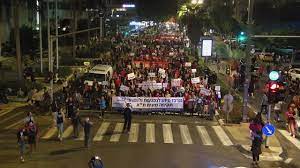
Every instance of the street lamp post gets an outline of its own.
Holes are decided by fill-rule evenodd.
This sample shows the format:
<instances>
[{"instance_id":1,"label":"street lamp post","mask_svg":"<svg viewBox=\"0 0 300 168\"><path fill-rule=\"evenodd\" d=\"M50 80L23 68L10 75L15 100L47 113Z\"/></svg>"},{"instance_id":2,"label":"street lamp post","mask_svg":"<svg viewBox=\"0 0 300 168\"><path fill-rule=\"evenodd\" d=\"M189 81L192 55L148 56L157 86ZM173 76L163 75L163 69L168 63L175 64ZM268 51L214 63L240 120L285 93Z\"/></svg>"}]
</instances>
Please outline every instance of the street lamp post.
<instances>
[{"instance_id":1,"label":"street lamp post","mask_svg":"<svg viewBox=\"0 0 300 168\"><path fill-rule=\"evenodd\" d=\"M57 6L58 8L58 3L57 1L59 0L56 0L55 3L55 20L56 28L55 33L57 37L58 34L58 11ZM59 62L58 47L58 39L56 39L56 65L57 73L58 73L59 66Z\"/></svg>"}]
</instances>

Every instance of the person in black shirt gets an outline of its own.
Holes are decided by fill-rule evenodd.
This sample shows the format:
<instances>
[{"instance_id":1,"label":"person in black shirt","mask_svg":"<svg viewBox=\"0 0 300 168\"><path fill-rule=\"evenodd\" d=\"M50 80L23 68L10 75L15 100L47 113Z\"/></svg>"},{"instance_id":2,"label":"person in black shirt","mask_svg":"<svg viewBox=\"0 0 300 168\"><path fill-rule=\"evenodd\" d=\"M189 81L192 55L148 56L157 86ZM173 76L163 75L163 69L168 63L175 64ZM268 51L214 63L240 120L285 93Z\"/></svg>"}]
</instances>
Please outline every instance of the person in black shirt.
<instances>
[{"instance_id":1,"label":"person in black shirt","mask_svg":"<svg viewBox=\"0 0 300 168\"><path fill-rule=\"evenodd\" d=\"M93 123L91 122L90 121L88 116L82 124L82 125L84 129L84 144L86 148L89 148L90 147L91 135Z\"/></svg>"},{"instance_id":2,"label":"person in black shirt","mask_svg":"<svg viewBox=\"0 0 300 168\"><path fill-rule=\"evenodd\" d=\"M126 132L130 132L131 124L131 118L132 120L131 112L132 112L130 108L130 104L128 103L127 102L126 107L124 110L124 121L123 132L128 131Z\"/></svg>"}]
</instances>

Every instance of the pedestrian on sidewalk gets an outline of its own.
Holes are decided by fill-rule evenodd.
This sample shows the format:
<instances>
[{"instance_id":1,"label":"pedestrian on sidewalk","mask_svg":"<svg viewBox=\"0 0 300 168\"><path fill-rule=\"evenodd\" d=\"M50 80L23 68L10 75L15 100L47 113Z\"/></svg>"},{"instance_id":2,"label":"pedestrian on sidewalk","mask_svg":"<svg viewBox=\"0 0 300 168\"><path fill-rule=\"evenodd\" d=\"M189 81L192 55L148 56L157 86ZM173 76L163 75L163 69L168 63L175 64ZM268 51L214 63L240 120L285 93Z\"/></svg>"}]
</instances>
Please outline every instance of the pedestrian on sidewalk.
<instances>
[{"instance_id":1,"label":"pedestrian on sidewalk","mask_svg":"<svg viewBox=\"0 0 300 168\"><path fill-rule=\"evenodd\" d=\"M251 130L251 135L252 143L251 148L253 159L253 163L254 165L258 165L259 160L259 156L262 152L261 149L261 145L263 141L262 132L263 125L262 124L260 120L260 116L258 114L252 121L249 126L250 132Z\"/></svg>"},{"instance_id":2,"label":"pedestrian on sidewalk","mask_svg":"<svg viewBox=\"0 0 300 168\"><path fill-rule=\"evenodd\" d=\"M130 132L131 127L131 123L132 115L131 117L132 110L130 108L130 103L128 103L127 102L126 107L124 110L124 121L123 132L128 131L126 132Z\"/></svg>"},{"instance_id":3,"label":"pedestrian on sidewalk","mask_svg":"<svg viewBox=\"0 0 300 168\"><path fill-rule=\"evenodd\" d=\"M262 113L267 114L268 109L267 111L268 107L268 98L267 93L264 92L263 95L261 103L261 108L260 113Z\"/></svg>"},{"instance_id":4,"label":"pedestrian on sidewalk","mask_svg":"<svg viewBox=\"0 0 300 168\"><path fill-rule=\"evenodd\" d=\"M25 146L26 148L25 143L26 145L25 141L25 137L27 134L26 129L24 128L22 128L18 131L17 136L19 148L20 158L21 162L24 162L25 161L24 158Z\"/></svg>"},{"instance_id":5,"label":"pedestrian on sidewalk","mask_svg":"<svg viewBox=\"0 0 300 168\"><path fill-rule=\"evenodd\" d=\"M280 114L282 110L282 106L283 102L281 101L277 102L274 106L274 110L275 114L274 118L276 122L280 122L281 121L280 116Z\"/></svg>"},{"instance_id":6,"label":"pedestrian on sidewalk","mask_svg":"<svg viewBox=\"0 0 300 168\"><path fill-rule=\"evenodd\" d=\"M285 114L286 116L288 128L288 130L291 136L295 138L296 136L296 132L295 130L297 129L296 124L296 120L294 108L295 108L295 104L291 104L290 106L289 104L288 110Z\"/></svg>"},{"instance_id":7,"label":"pedestrian on sidewalk","mask_svg":"<svg viewBox=\"0 0 300 168\"><path fill-rule=\"evenodd\" d=\"M79 113L79 109L78 109L75 114L75 115L72 120L73 130L73 136L74 138L78 138L79 135L79 131L80 121L81 123Z\"/></svg>"},{"instance_id":8,"label":"pedestrian on sidewalk","mask_svg":"<svg viewBox=\"0 0 300 168\"><path fill-rule=\"evenodd\" d=\"M58 138L61 142L62 141L64 128L64 124L65 116L61 109L59 109L57 113L55 115L55 119L58 132Z\"/></svg>"},{"instance_id":9,"label":"pedestrian on sidewalk","mask_svg":"<svg viewBox=\"0 0 300 168\"><path fill-rule=\"evenodd\" d=\"M91 135L93 123L90 121L89 117L87 117L82 125L84 129L84 146L87 148L89 148L91 143Z\"/></svg>"}]
</instances>

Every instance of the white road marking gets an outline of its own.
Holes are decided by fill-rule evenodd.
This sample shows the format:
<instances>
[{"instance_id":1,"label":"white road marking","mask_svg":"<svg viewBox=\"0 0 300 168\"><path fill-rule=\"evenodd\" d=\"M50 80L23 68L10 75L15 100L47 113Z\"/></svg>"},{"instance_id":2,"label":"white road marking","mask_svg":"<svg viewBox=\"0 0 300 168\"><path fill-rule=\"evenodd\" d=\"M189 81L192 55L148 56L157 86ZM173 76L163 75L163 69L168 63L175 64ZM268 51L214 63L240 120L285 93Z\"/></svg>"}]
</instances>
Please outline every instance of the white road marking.
<instances>
[{"instance_id":1,"label":"white road marking","mask_svg":"<svg viewBox=\"0 0 300 168\"><path fill-rule=\"evenodd\" d=\"M55 127L51 127L42 138L43 139L49 139L57 133L57 128Z\"/></svg>"},{"instance_id":2,"label":"white road marking","mask_svg":"<svg viewBox=\"0 0 300 168\"><path fill-rule=\"evenodd\" d=\"M10 120L11 119L15 118L16 116L24 114L21 112L17 112L19 113L16 113L2 120L1 120L0 124L5 123L5 122Z\"/></svg>"},{"instance_id":3,"label":"white road marking","mask_svg":"<svg viewBox=\"0 0 300 168\"><path fill-rule=\"evenodd\" d=\"M155 143L155 125L151 123L147 123L146 126L146 143Z\"/></svg>"},{"instance_id":4,"label":"white road marking","mask_svg":"<svg viewBox=\"0 0 300 168\"><path fill-rule=\"evenodd\" d=\"M0 117L12 111L12 109L4 109L6 110L2 110L0 114Z\"/></svg>"},{"instance_id":5,"label":"white road marking","mask_svg":"<svg viewBox=\"0 0 300 168\"><path fill-rule=\"evenodd\" d=\"M114 130L113 134L110 139L110 142L117 142L121 139L120 138L124 124L125 123L117 123Z\"/></svg>"},{"instance_id":6,"label":"white road marking","mask_svg":"<svg viewBox=\"0 0 300 168\"><path fill-rule=\"evenodd\" d=\"M137 142L138 140L139 126L139 124L137 123L133 123L131 126L131 128L129 134L128 142Z\"/></svg>"},{"instance_id":7,"label":"white road marking","mask_svg":"<svg viewBox=\"0 0 300 168\"><path fill-rule=\"evenodd\" d=\"M206 129L205 130L205 126L196 126L198 132L202 141L203 145L211 145L209 146L213 145L213 143Z\"/></svg>"},{"instance_id":8,"label":"white road marking","mask_svg":"<svg viewBox=\"0 0 300 168\"><path fill-rule=\"evenodd\" d=\"M172 132L171 124L164 124L162 125L163 127L163 133L164 143L174 143Z\"/></svg>"},{"instance_id":9,"label":"white road marking","mask_svg":"<svg viewBox=\"0 0 300 168\"><path fill-rule=\"evenodd\" d=\"M73 131L73 126L71 125L68 127L67 128L63 133L62 137L65 138L69 137Z\"/></svg>"},{"instance_id":10,"label":"white road marking","mask_svg":"<svg viewBox=\"0 0 300 168\"><path fill-rule=\"evenodd\" d=\"M179 125L181 136L181 137L183 144L193 144L193 142L191 138L189 130L187 125Z\"/></svg>"},{"instance_id":11,"label":"white road marking","mask_svg":"<svg viewBox=\"0 0 300 168\"><path fill-rule=\"evenodd\" d=\"M226 146L230 146L233 145L233 144L227 135L224 131L222 127L220 126L212 126L215 132L222 143L222 144Z\"/></svg>"},{"instance_id":12,"label":"white road marking","mask_svg":"<svg viewBox=\"0 0 300 168\"><path fill-rule=\"evenodd\" d=\"M23 119L10 125L5 127L4 129L10 129L18 125L23 123L24 124L24 120ZM23 126L24 126L25 125L23 125Z\"/></svg>"},{"instance_id":13,"label":"white road marking","mask_svg":"<svg viewBox=\"0 0 300 168\"><path fill-rule=\"evenodd\" d=\"M284 130L282 130L278 129L279 132L287 139L299 149L300 149L300 141L298 139L294 138L290 135L288 131Z\"/></svg>"},{"instance_id":14,"label":"white road marking","mask_svg":"<svg viewBox=\"0 0 300 168\"><path fill-rule=\"evenodd\" d=\"M294 159L291 158L289 158L285 160L284 163L288 164Z\"/></svg>"},{"instance_id":15,"label":"white road marking","mask_svg":"<svg viewBox=\"0 0 300 168\"><path fill-rule=\"evenodd\" d=\"M110 124L109 122L103 122L97 132L94 138L93 137L93 141L102 141L103 137L103 136L106 132Z\"/></svg>"}]
</instances>

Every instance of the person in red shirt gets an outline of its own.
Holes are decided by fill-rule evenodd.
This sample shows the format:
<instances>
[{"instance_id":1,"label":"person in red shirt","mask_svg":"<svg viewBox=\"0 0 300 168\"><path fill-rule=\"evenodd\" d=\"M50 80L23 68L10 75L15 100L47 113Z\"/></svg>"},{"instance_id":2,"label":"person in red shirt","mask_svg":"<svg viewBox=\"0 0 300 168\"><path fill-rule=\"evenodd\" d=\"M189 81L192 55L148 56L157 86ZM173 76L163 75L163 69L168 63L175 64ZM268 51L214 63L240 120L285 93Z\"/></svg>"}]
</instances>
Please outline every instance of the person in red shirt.
<instances>
[{"instance_id":1,"label":"person in red shirt","mask_svg":"<svg viewBox=\"0 0 300 168\"><path fill-rule=\"evenodd\" d=\"M294 110L295 106L296 105L292 104L288 107L288 111L285 113L287 121L288 127L288 131L289 131L291 136L295 138L296 136L296 132L295 130L297 129L296 125L295 112Z\"/></svg>"},{"instance_id":2,"label":"person in red shirt","mask_svg":"<svg viewBox=\"0 0 300 168\"><path fill-rule=\"evenodd\" d=\"M119 76L115 81L115 87L118 88L121 86L121 80Z\"/></svg>"}]
</instances>

